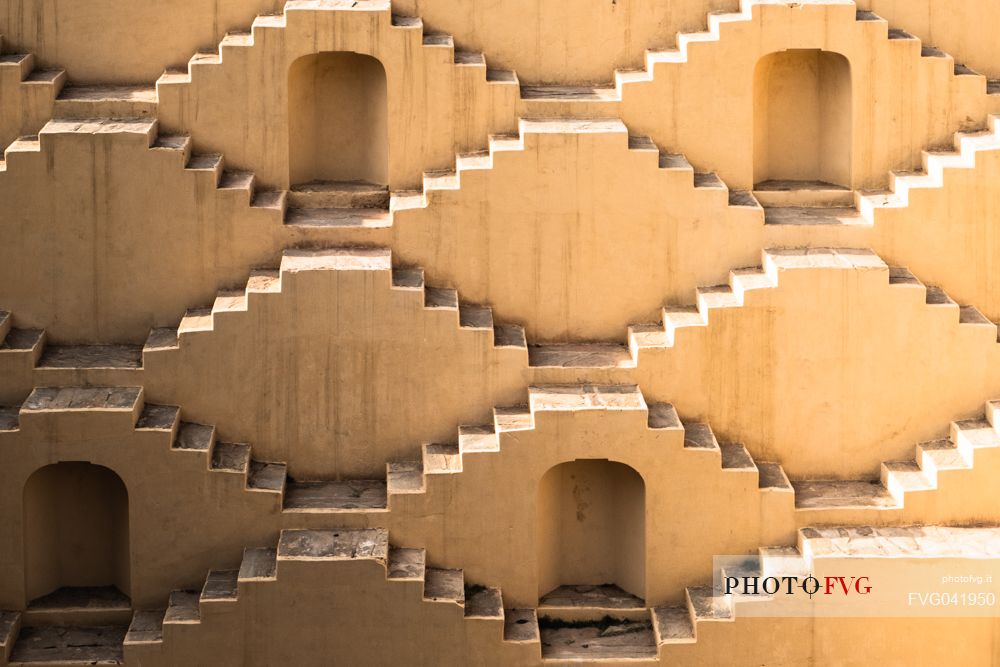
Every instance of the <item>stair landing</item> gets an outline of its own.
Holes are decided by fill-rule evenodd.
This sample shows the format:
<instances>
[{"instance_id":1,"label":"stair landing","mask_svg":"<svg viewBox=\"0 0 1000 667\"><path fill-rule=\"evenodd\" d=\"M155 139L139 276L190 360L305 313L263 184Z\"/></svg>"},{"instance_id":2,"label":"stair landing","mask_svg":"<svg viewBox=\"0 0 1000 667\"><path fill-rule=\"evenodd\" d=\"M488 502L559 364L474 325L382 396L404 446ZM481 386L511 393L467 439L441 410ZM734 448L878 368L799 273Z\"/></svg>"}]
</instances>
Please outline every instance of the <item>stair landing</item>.
<instances>
[{"instance_id":1,"label":"stair landing","mask_svg":"<svg viewBox=\"0 0 1000 667\"><path fill-rule=\"evenodd\" d=\"M127 625L68 627L61 626L27 627L22 629L14 646L9 665L54 665L77 664L97 665L124 664L123 643L127 630Z\"/></svg>"},{"instance_id":2,"label":"stair landing","mask_svg":"<svg viewBox=\"0 0 1000 667\"><path fill-rule=\"evenodd\" d=\"M851 207L854 203L854 193L849 188L819 180L767 180L754 185L753 195L763 207Z\"/></svg>"},{"instance_id":3,"label":"stair landing","mask_svg":"<svg viewBox=\"0 0 1000 667\"><path fill-rule=\"evenodd\" d=\"M24 626L54 625L67 626L85 626L126 625L130 622L132 615L130 598L113 586L99 587L62 587L46 595L31 601L22 616Z\"/></svg>"},{"instance_id":4,"label":"stair landing","mask_svg":"<svg viewBox=\"0 0 1000 667\"><path fill-rule=\"evenodd\" d=\"M564 622L542 617L539 622L543 660L644 660L657 661L657 649L651 621L633 621L608 618L600 621L582 622Z\"/></svg>"},{"instance_id":5,"label":"stair landing","mask_svg":"<svg viewBox=\"0 0 1000 667\"><path fill-rule=\"evenodd\" d=\"M617 585L610 584L600 585L566 585L560 586L542 597L540 601L540 607L559 608L594 608L608 610L645 609L645 602L640 598L625 591Z\"/></svg>"}]
</instances>

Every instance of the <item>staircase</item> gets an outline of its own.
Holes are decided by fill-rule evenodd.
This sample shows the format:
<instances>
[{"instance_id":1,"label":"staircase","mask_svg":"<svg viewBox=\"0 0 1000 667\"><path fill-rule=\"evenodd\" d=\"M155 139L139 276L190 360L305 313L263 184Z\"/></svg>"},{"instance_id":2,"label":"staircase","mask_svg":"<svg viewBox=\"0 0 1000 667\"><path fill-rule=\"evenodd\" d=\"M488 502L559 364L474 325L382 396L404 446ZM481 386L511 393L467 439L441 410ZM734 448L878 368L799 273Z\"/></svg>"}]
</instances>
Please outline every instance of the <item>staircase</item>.
<instances>
[{"instance_id":1,"label":"staircase","mask_svg":"<svg viewBox=\"0 0 1000 667\"><path fill-rule=\"evenodd\" d=\"M386 585L404 590L416 589L424 605L439 605L453 609L468 621L484 623L502 633L503 641L517 644L534 643L538 634L537 620L532 610L505 610L500 589L467 584L461 570L428 567L424 550L390 546L388 530L380 529L326 531L306 530L282 530L277 547L247 548L238 570L215 570L209 573L201 591L177 591L171 594L166 610L137 612L123 641L126 658L140 660L145 651L188 637L197 638L204 621L225 608L241 604L244 597L266 594L263 588L283 585L285 571L304 566L317 577L325 576L319 572L365 562L382 569ZM294 577L288 585L296 586Z\"/></svg>"}]
</instances>

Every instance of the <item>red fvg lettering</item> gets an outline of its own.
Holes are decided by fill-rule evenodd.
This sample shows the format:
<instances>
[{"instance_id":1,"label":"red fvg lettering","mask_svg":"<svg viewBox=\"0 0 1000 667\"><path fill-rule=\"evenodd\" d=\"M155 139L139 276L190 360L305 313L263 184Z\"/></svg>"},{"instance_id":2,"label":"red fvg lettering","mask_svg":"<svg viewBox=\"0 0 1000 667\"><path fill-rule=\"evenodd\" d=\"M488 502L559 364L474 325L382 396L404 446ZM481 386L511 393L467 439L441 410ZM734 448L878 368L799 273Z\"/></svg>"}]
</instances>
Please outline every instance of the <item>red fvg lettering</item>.
<instances>
[{"instance_id":1,"label":"red fvg lettering","mask_svg":"<svg viewBox=\"0 0 1000 667\"><path fill-rule=\"evenodd\" d=\"M826 576L825 580L824 595L830 595L836 592L836 585L838 584L844 595L849 595L852 590L857 594L865 595L871 592L871 586L867 584L869 577L851 577L848 579L842 576Z\"/></svg>"}]
</instances>

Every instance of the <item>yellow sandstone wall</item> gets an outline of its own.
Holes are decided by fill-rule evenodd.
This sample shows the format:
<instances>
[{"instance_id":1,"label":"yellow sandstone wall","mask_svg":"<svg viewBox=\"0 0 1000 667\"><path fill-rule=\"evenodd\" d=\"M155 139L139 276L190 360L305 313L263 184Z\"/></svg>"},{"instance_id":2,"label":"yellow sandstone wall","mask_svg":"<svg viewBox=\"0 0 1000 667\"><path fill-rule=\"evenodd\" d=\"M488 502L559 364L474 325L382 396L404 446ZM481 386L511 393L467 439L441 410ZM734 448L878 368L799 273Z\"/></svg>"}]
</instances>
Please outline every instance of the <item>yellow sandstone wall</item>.
<instances>
[{"instance_id":1,"label":"yellow sandstone wall","mask_svg":"<svg viewBox=\"0 0 1000 667\"><path fill-rule=\"evenodd\" d=\"M714 555L785 556L812 572L907 572L1000 556L994 488L1000 457L1000 371L995 254L1000 167L1000 71L992 30L999 2L594 2L583 3L299 0L291 2L79 5L11 0L0 14L0 456L0 664L25 664L25 645L54 618L79 630L87 608L38 614L38 599L62 587L113 585L129 597L115 647L134 665L433 664L535 665L561 651L548 618L600 619L604 606L563 609L544 597L558 587L613 583L639 599L622 614L642 624L644 661L696 665L998 664L994 618L754 618L774 602L713 594ZM349 181L370 200L322 191L329 181Z\"/></svg>"},{"instance_id":2,"label":"yellow sandstone wall","mask_svg":"<svg viewBox=\"0 0 1000 667\"><path fill-rule=\"evenodd\" d=\"M398 13L421 17L437 31L455 34L462 49L486 52L499 67L517 70L523 80L538 83L575 83L609 81L614 68L642 67L645 49L673 47L677 32L694 32L705 29L709 11L737 11L737 1L642 2L623 0L612 3L589 0L585 5L543 7L531 2L508 2L501 5L478 2L456 4L442 0L419 0L394 4ZM123 6L108 1L85 6L50 6L38 0L11 1L1 18L0 33L22 50L39 53L47 64L68 67L73 80L135 83L155 80L167 66L183 64L197 50L212 50L227 32L247 28L256 15L279 11L284 3L263 1L248 4L221 0L184 3L176 6L139 1ZM964 0L942 3L931 0L861 0L859 8L873 11L893 24L950 53L974 69L993 78L1000 77L995 49L988 26L994 25L1000 8L994 0ZM107 42L87 41L86 36L108 37ZM127 57L117 50L124 44ZM143 24L145 32L132 29Z\"/></svg>"},{"instance_id":3,"label":"yellow sandstone wall","mask_svg":"<svg viewBox=\"0 0 1000 667\"><path fill-rule=\"evenodd\" d=\"M46 539L26 506L31 496L22 494L27 482L39 469L65 461L80 461L104 468L124 484L127 507L120 509L127 518L127 563L115 563L115 581L138 608L160 605L171 589L199 584L208 569L238 563L244 544L275 539L281 494L246 489L246 471L211 471L207 453L174 449L180 423L175 410L145 411L141 389L122 389L111 395L121 397L117 403L101 402L98 396L108 394L104 389L39 390L21 410L19 429L0 431L0 445L6 454L3 523L9 528L0 558L7 565L0 586L0 607L17 609L61 585L95 585L108 583L52 574L60 571L29 558L39 549L36 539ZM69 502L85 502L86 495L76 490ZM77 535L78 543L92 543L94 535ZM93 412L83 410L88 401L93 401ZM68 394L75 396L76 406L70 407ZM67 549L67 541L51 548Z\"/></svg>"}]
</instances>

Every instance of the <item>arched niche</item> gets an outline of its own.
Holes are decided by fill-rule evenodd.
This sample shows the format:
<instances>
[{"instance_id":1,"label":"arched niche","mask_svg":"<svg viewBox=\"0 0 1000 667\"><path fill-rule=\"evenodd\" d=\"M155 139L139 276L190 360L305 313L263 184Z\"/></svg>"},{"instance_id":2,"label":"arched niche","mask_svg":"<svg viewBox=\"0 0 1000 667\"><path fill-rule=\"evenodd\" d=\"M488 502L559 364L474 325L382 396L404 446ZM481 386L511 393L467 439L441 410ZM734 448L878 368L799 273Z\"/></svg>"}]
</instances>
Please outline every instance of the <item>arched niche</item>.
<instances>
[{"instance_id":1,"label":"arched niche","mask_svg":"<svg viewBox=\"0 0 1000 667\"><path fill-rule=\"evenodd\" d=\"M384 186L388 181L388 131L386 74L382 64L371 56L350 52L322 52L299 58L291 65L288 78L289 128L289 182L293 185L321 182L364 182Z\"/></svg>"},{"instance_id":2,"label":"arched niche","mask_svg":"<svg viewBox=\"0 0 1000 667\"><path fill-rule=\"evenodd\" d=\"M757 63L754 76L754 176L755 190L765 183L782 182L800 183L805 187L819 183L851 187L852 100L850 63L842 54L816 49L791 49L763 56Z\"/></svg>"},{"instance_id":3,"label":"arched niche","mask_svg":"<svg viewBox=\"0 0 1000 667\"><path fill-rule=\"evenodd\" d=\"M26 482L23 493L26 597L32 601L60 589L114 587L126 596L130 595L130 577L128 507L128 494L123 481L110 469L84 462L61 462L38 469Z\"/></svg>"},{"instance_id":4,"label":"arched niche","mask_svg":"<svg viewBox=\"0 0 1000 667\"><path fill-rule=\"evenodd\" d=\"M543 596L562 586L582 586L612 584L639 598L645 597L645 485L641 476L632 468L624 464L601 459L586 459L562 463L548 470L539 481L537 509L537 532L539 597Z\"/></svg>"}]
</instances>

